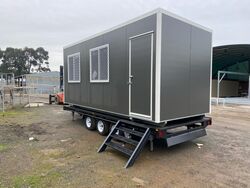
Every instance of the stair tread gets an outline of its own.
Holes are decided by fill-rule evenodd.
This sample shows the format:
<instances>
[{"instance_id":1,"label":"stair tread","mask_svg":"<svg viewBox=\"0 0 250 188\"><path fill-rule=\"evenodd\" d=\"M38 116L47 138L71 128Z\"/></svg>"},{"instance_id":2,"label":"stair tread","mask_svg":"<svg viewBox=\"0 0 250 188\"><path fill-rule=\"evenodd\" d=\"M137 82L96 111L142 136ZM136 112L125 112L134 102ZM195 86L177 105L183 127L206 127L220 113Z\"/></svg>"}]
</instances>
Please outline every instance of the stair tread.
<instances>
[{"instance_id":1,"label":"stair tread","mask_svg":"<svg viewBox=\"0 0 250 188\"><path fill-rule=\"evenodd\" d=\"M126 138L126 137L115 134L113 135L111 135L111 137L124 142L132 145L137 146L138 145L138 141L132 139Z\"/></svg>"},{"instance_id":2,"label":"stair tread","mask_svg":"<svg viewBox=\"0 0 250 188\"><path fill-rule=\"evenodd\" d=\"M141 137L145 134L142 132L141 132L130 129L123 127L117 127L116 129L129 133L137 136Z\"/></svg>"},{"instance_id":3,"label":"stair tread","mask_svg":"<svg viewBox=\"0 0 250 188\"><path fill-rule=\"evenodd\" d=\"M116 124L114 128L109 134L99 149L98 152L102 152L108 147L109 147L122 153L129 157L129 158L125 166L125 168L132 166L150 137L151 133L151 128L148 127L148 128L137 126L138 123L121 120L119 120ZM129 138L125 137L122 135L118 135L116 134L117 130L134 135L140 137L140 141L134 140L133 137ZM129 144L130 145L123 145L122 142ZM138 130L132 130L138 128L140 127L140 129Z\"/></svg>"},{"instance_id":4,"label":"stair tread","mask_svg":"<svg viewBox=\"0 0 250 188\"><path fill-rule=\"evenodd\" d=\"M141 123L136 122L127 120L122 120L119 122L124 123L135 126L145 128L145 125Z\"/></svg>"},{"instance_id":5,"label":"stair tread","mask_svg":"<svg viewBox=\"0 0 250 188\"><path fill-rule=\"evenodd\" d=\"M133 151L129 149L122 146L121 144L115 143L111 141L105 144L110 147L123 153L127 155L127 156L131 156L133 152Z\"/></svg>"}]
</instances>

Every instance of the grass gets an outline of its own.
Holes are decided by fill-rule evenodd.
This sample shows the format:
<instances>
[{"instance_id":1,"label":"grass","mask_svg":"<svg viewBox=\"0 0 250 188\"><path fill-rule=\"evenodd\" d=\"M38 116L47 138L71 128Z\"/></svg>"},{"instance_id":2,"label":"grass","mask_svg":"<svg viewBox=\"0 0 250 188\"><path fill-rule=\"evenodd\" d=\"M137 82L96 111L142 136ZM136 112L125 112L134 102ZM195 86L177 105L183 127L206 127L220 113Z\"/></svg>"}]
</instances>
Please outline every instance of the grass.
<instances>
[{"instance_id":1,"label":"grass","mask_svg":"<svg viewBox=\"0 0 250 188\"><path fill-rule=\"evenodd\" d=\"M53 164L49 163L45 163L43 162L44 158L44 156L39 156L42 158L39 158L40 162L34 164L34 168L30 171L23 174L17 175L19 176L14 176L11 181L11 186L9 187L18 188L28 187L31 188L40 188L55 187L55 185L57 185L59 180L62 176L62 174L56 170ZM32 151L32 155L34 156L38 154L40 154L36 151Z\"/></svg>"},{"instance_id":2,"label":"grass","mask_svg":"<svg viewBox=\"0 0 250 188\"><path fill-rule=\"evenodd\" d=\"M17 176L15 176L12 180L12 186L10 187L17 188L29 187L32 188L42 188L53 187L58 181L61 176L62 178L62 174L59 172L55 171L55 169L53 169L53 165L49 163L39 163L37 167L32 171L28 173Z\"/></svg>"},{"instance_id":3,"label":"grass","mask_svg":"<svg viewBox=\"0 0 250 188\"><path fill-rule=\"evenodd\" d=\"M1 152L7 149L8 148L7 145L3 144L0 144L0 152Z\"/></svg>"},{"instance_id":4,"label":"grass","mask_svg":"<svg viewBox=\"0 0 250 188\"><path fill-rule=\"evenodd\" d=\"M44 175L42 174L37 174L21 176L17 176L13 178L13 186L11 187L18 188L26 187L35 188L52 187L57 181L61 176L62 175L58 172L52 172L52 171Z\"/></svg>"},{"instance_id":5,"label":"grass","mask_svg":"<svg viewBox=\"0 0 250 188\"><path fill-rule=\"evenodd\" d=\"M0 114L0 116L15 116L24 114L26 112L22 109L24 108L19 107L15 107L17 108L14 108L7 110L4 112L1 111Z\"/></svg>"},{"instance_id":6,"label":"grass","mask_svg":"<svg viewBox=\"0 0 250 188\"><path fill-rule=\"evenodd\" d=\"M11 109L4 111L3 113L0 109L0 126L3 125L19 124L26 125L31 124L34 119L38 119L39 118L39 114L33 108L32 110L27 108L20 107L16 107Z\"/></svg>"},{"instance_id":7,"label":"grass","mask_svg":"<svg viewBox=\"0 0 250 188\"><path fill-rule=\"evenodd\" d=\"M54 187L59 184L58 183L62 175L57 169L55 169L54 165L50 163L46 163L42 162L41 161L43 161L43 157L39 159L42 160L34 164L34 168L30 171L26 171L26 172L19 175L13 176L12 176L10 181L6 184L4 184L1 180L1 176L0 179L0 188L6 187L19 188L29 187L30 188L41 188ZM0 152L5 150L8 149L8 146L4 144L0 144ZM32 154L34 157L37 153L38 152L33 152Z\"/></svg>"}]
</instances>

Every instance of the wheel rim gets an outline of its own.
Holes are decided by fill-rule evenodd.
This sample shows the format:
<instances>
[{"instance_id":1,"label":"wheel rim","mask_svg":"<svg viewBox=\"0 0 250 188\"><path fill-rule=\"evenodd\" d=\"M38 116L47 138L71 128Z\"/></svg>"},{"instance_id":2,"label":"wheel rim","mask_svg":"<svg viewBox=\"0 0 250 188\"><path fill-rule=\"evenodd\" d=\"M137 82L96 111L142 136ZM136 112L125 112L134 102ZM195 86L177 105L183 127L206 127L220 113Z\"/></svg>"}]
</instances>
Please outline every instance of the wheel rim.
<instances>
[{"instance_id":1,"label":"wheel rim","mask_svg":"<svg viewBox=\"0 0 250 188\"><path fill-rule=\"evenodd\" d=\"M97 126L98 131L102 133L104 130L104 123L102 121L98 121Z\"/></svg>"},{"instance_id":2,"label":"wheel rim","mask_svg":"<svg viewBox=\"0 0 250 188\"><path fill-rule=\"evenodd\" d=\"M92 123L92 122L90 117L87 117L85 121L86 121L86 125L89 129L91 127Z\"/></svg>"}]
</instances>

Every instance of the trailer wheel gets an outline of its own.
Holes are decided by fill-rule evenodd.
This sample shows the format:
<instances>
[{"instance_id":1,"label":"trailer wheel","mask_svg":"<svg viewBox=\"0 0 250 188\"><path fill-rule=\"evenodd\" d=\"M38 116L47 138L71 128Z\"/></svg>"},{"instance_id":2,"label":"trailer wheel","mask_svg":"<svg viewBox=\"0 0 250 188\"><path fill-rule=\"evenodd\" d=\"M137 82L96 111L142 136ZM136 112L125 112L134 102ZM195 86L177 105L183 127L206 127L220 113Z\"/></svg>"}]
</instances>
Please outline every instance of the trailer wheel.
<instances>
[{"instance_id":1,"label":"trailer wheel","mask_svg":"<svg viewBox=\"0 0 250 188\"><path fill-rule=\"evenodd\" d=\"M110 125L106 122L102 120L98 120L97 123L97 130L99 134L104 136L108 134L110 129Z\"/></svg>"},{"instance_id":2,"label":"trailer wheel","mask_svg":"<svg viewBox=\"0 0 250 188\"><path fill-rule=\"evenodd\" d=\"M95 119L87 116L88 117L84 118L84 123L86 128L90 130L95 130L96 128L96 126Z\"/></svg>"}]
</instances>

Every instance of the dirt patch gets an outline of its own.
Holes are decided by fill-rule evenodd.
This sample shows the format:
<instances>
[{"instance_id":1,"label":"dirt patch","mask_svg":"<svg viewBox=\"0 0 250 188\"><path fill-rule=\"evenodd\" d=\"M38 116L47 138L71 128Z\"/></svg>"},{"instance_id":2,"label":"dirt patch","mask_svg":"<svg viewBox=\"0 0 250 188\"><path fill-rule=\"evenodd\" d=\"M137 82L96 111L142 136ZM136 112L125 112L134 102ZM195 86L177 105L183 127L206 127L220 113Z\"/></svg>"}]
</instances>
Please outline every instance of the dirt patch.
<instances>
[{"instance_id":1,"label":"dirt patch","mask_svg":"<svg viewBox=\"0 0 250 188\"><path fill-rule=\"evenodd\" d=\"M12 125L4 125L0 126L0 130L1 132L0 136L0 140L8 143L9 142L14 141L14 142L22 140L28 140L29 137L33 135L35 136L38 135L42 135L47 134L46 129L41 126L44 124L40 123L37 123L26 126L23 126L18 124Z\"/></svg>"},{"instance_id":2,"label":"dirt patch","mask_svg":"<svg viewBox=\"0 0 250 188\"><path fill-rule=\"evenodd\" d=\"M42 127L47 123L41 122L38 123L33 123L29 126L27 128L27 132L30 132L31 134L38 135L46 134L47 133L45 128Z\"/></svg>"},{"instance_id":3,"label":"dirt patch","mask_svg":"<svg viewBox=\"0 0 250 188\"><path fill-rule=\"evenodd\" d=\"M6 125L4 126L0 126L0 132L1 132L0 136L0 140L3 144L4 143L16 142L20 140L27 139L28 137L28 136L25 132L24 127L23 127L19 125Z\"/></svg>"}]
</instances>

